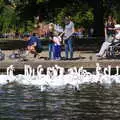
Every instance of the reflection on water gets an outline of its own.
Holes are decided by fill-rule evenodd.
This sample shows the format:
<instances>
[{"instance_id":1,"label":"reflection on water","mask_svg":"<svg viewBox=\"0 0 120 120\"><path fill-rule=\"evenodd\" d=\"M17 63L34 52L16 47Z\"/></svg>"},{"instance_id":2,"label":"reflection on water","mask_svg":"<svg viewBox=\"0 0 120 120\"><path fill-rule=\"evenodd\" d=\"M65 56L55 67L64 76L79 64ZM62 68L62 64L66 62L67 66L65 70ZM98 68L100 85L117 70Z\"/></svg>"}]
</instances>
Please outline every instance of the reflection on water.
<instances>
[{"instance_id":1,"label":"reflection on water","mask_svg":"<svg viewBox=\"0 0 120 120\"><path fill-rule=\"evenodd\" d=\"M17 84L13 84L2 86L0 88L0 120L118 120L120 117L120 86L115 84L112 85L108 87L107 86L91 83L93 84L85 85L81 85L79 91L75 89L68 85L66 87L52 88L48 88L43 92L41 92L40 88L31 86L32 87Z\"/></svg>"}]
</instances>

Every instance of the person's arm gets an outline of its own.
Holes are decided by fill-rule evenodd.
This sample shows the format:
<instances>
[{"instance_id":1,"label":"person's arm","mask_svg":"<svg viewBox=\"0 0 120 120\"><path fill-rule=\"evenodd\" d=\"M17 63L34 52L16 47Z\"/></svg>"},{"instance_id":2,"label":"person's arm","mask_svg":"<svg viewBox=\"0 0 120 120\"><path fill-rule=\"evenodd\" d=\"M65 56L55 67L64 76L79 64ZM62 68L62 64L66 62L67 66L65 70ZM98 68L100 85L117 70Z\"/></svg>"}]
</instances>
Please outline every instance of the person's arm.
<instances>
[{"instance_id":1,"label":"person's arm","mask_svg":"<svg viewBox=\"0 0 120 120\"><path fill-rule=\"evenodd\" d=\"M116 20L114 19L113 21L114 25L117 24Z\"/></svg>"},{"instance_id":2,"label":"person's arm","mask_svg":"<svg viewBox=\"0 0 120 120\"><path fill-rule=\"evenodd\" d=\"M75 33L75 29L73 21L72 24L72 34Z\"/></svg>"},{"instance_id":3,"label":"person's arm","mask_svg":"<svg viewBox=\"0 0 120 120\"><path fill-rule=\"evenodd\" d=\"M33 46L36 47L37 46L37 42L34 42Z\"/></svg>"},{"instance_id":4,"label":"person's arm","mask_svg":"<svg viewBox=\"0 0 120 120\"><path fill-rule=\"evenodd\" d=\"M105 39L107 39L107 33L106 26L104 29Z\"/></svg>"}]
</instances>

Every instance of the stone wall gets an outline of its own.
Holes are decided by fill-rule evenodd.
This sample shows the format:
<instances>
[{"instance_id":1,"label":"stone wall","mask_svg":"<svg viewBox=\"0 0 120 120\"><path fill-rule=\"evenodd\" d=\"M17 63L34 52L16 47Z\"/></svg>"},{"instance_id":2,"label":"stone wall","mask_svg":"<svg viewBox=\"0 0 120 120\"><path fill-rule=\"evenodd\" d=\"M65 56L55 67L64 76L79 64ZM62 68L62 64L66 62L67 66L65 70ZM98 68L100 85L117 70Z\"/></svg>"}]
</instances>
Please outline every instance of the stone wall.
<instances>
[{"instance_id":1,"label":"stone wall","mask_svg":"<svg viewBox=\"0 0 120 120\"><path fill-rule=\"evenodd\" d=\"M74 50L94 50L99 49L99 48L104 40L104 38L100 38L90 37L89 38L85 37L83 38L74 38L73 42ZM17 49L24 48L26 44L24 43L27 43L23 40L0 40L0 49L5 50ZM48 40L43 40L45 39L41 40L41 43L43 47L43 49L46 49L48 46ZM63 50L64 48L64 40L62 43L63 48L62 46Z\"/></svg>"}]
</instances>

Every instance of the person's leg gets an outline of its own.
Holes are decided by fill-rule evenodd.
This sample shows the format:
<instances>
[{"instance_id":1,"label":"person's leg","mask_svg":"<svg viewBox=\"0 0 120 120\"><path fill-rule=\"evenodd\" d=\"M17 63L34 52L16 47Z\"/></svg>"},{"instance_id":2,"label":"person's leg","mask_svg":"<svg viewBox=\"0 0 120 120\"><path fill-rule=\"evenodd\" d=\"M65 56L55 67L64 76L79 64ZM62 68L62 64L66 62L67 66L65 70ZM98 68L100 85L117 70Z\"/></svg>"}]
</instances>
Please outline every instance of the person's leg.
<instances>
[{"instance_id":1,"label":"person's leg","mask_svg":"<svg viewBox=\"0 0 120 120\"><path fill-rule=\"evenodd\" d=\"M66 40L65 43L65 58L68 59L68 51L69 47L68 44L68 40Z\"/></svg>"},{"instance_id":2,"label":"person's leg","mask_svg":"<svg viewBox=\"0 0 120 120\"><path fill-rule=\"evenodd\" d=\"M56 59L57 55L57 45L54 44L53 47L54 51L53 49L53 59Z\"/></svg>"},{"instance_id":3,"label":"person's leg","mask_svg":"<svg viewBox=\"0 0 120 120\"><path fill-rule=\"evenodd\" d=\"M56 59L59 60L60 60L61 56L60 54L61 48L60 50L60 45L57 45L56 48Z\"/></svg>"},{"instance_id":4,"label":"person's leg","mask_svg":"<svg viewBox=\"0 0 120 120\"><path fill-rule=\"evenodd\" d=\"M105 41L102 45L100 50L98 54L96 55L99 56L103 56L105 52L111 44L110 42Z\"/></svg>"},{"instance_id":5,"label":"person's leg","mask_svg":"<svg viewBox=\"0 0 120 120\"><path fill-rule=\"evenodd\" d=\"M37 55L36 49L34 45L30 45L32 46L27 46L27 50L30 51L28 52L34 54L34 59Z\"/></svg>"},{"instance_id":6,"label":"person's leg","mask_svg":"<svg viewBox=\"0 0 120 120\"><path fill-rule=\"evenodd\" d=\"M35 52L36 51L34 46L30 45L32 46L27 46L27 50L30 52Z\"/></svg>"},{"instance_id":7,"label":"person's leg","mask_svg":"<svg viewBox=\"0 0 120 120\"><path fill-rule=\"evenodd\" d=\"M70 54L70 59L74 58L73 57L73 50L72 39L70 39L69 38L68 43Z\"/></svg>"},{"instance_id":8,"label":"person's leg","mask_svg":"<svg viewBox=\"0 0 120 120\"><path fill-rule=\"evenodd\" d=\"M56 50L55 46L56 47L54 43L52 45L52 55L51 53L52 59L55 59L56 54L55 56L56 52L55 54L56 51L55 48Z\"/></svg>"},{"instance_id":9,"label":"person's leg","mask_svg":"<svg viewBox=\"0 0 120 120\"><path fill-rule=\"evenodd\" d=\"M42 48L39 48L37 47L35 48L37 53L41 53L42 52Z\"/></svg>"},{"instance_id":10,"label":"person's leg","mask_svg":"<svg viewBox=\"0 0 120 120\"><path fill-rule=\"evenodd\" d=\"M59 47L60 46L56 45L56 50L55 48L56 55L56 59L58 59L59 53Z\"/></svg>"},{"instance_id":11,"label":"person's leg","mask_svg":"<svg viewBox=\"0 0 120 120\"><path fill-rule=\"evenodd\" d=\"M53 58L52 57L52 48L53 50L52 46L53 48L52 44L50 44L48 45L49 51L49 59Z\"/></svg>"},{"instance_id":12,"label":"person's leg","mask_svg":"<svg viewBox=\"0 0 120 120\"><path fill-rule=\"evenodd\" d=\"M61 45L59 45L58 50L58 58L61 59Z\"/></svg>"}]
</instances>

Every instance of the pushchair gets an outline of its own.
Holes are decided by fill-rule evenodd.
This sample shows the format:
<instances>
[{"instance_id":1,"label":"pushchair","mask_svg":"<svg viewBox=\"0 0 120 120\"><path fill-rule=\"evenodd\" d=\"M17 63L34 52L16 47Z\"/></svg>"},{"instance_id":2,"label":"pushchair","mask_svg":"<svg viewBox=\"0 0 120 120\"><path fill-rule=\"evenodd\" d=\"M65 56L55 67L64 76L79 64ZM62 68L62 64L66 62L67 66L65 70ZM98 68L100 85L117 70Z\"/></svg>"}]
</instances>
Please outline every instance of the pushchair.
<instances>
[{"instance_id":1,"label":"pushchair","mask_svg":"<svg viewBox=\"0 0 120 120\"><path fill-rule=\"evenodd\" d=\"M120 42L113 42L109 47L106 52L106 57L109 58L120 58Z\"/></svg>"}]
</instances>

